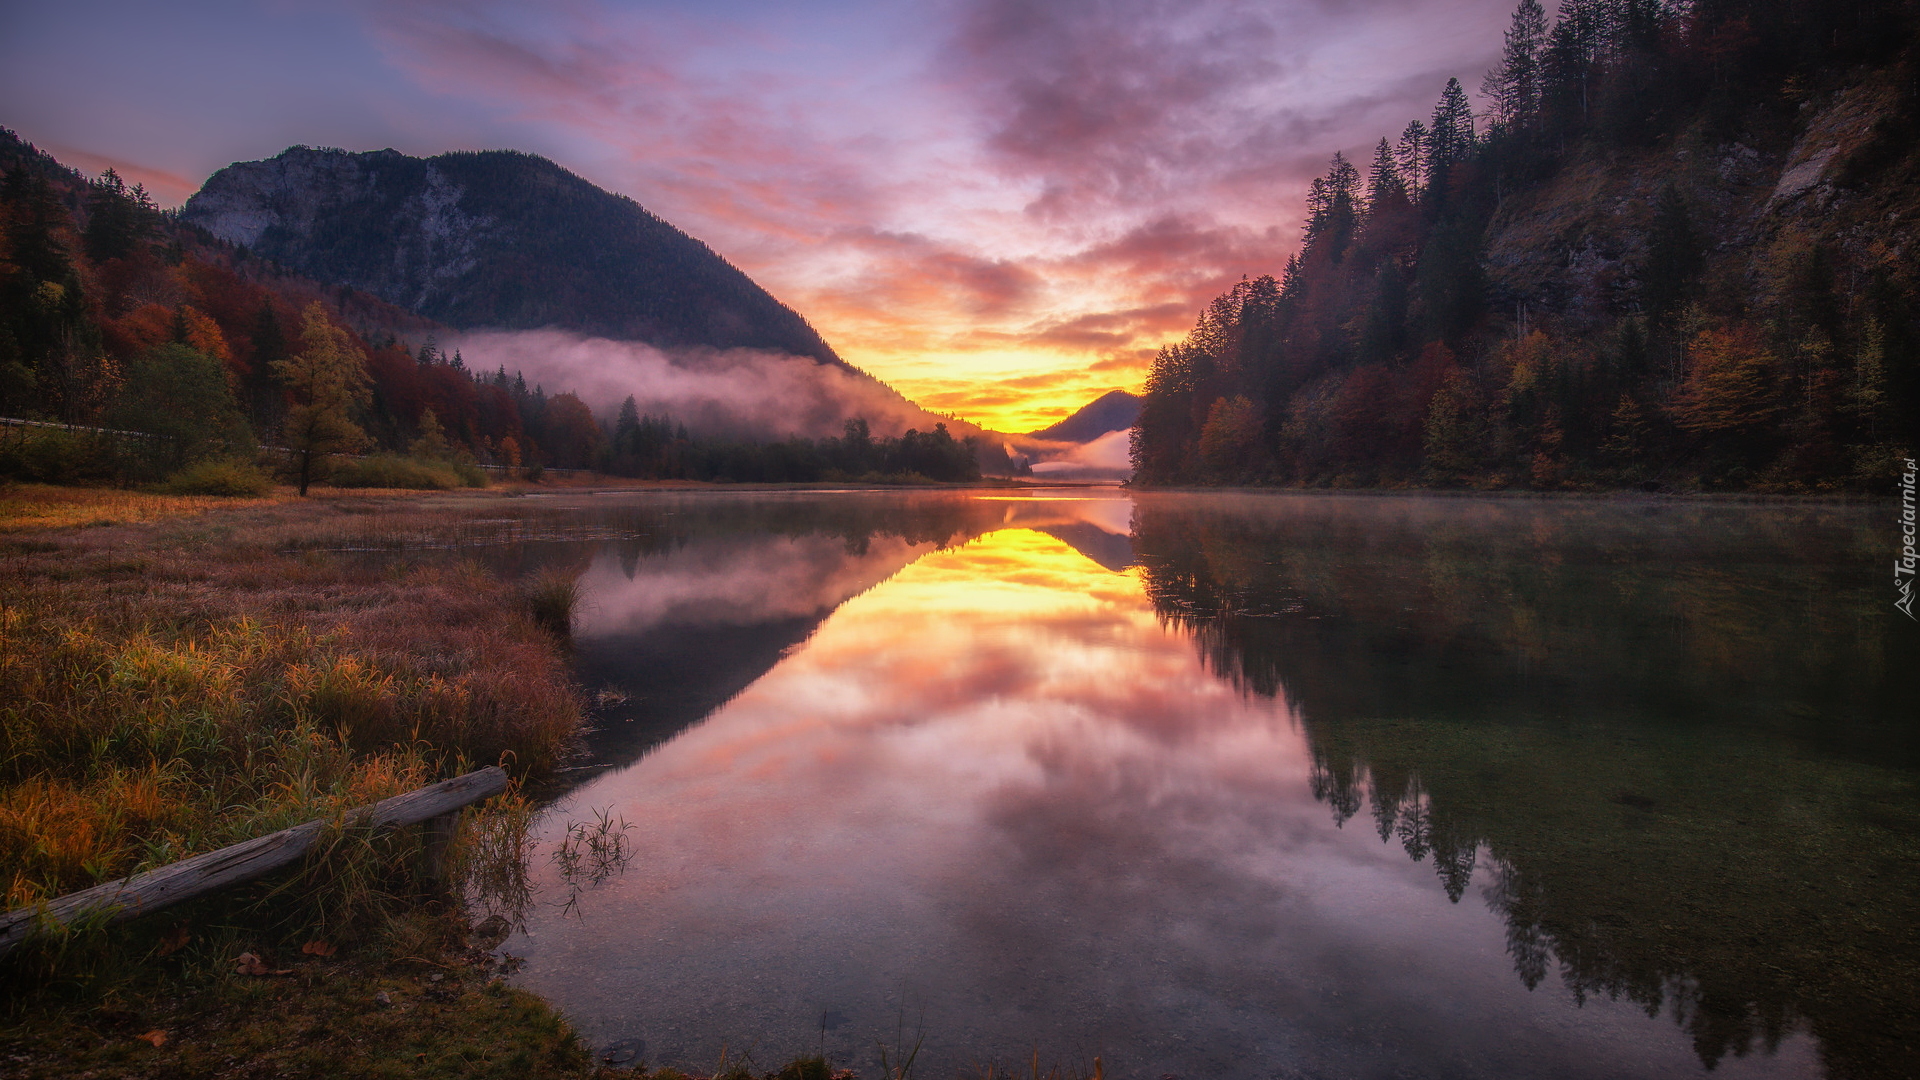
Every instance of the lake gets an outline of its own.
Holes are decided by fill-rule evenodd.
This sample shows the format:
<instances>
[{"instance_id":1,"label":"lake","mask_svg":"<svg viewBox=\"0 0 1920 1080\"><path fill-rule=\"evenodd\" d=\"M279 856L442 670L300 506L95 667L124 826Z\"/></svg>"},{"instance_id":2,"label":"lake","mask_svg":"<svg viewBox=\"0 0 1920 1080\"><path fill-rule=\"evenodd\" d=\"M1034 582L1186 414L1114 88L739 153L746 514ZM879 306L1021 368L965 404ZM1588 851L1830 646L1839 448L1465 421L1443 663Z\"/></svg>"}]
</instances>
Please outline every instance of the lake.
<instances>
[{"instance_id":1,"label":"lake","mask_svg":"<svg viewBox=\"0 0 1920 1080\"><path fill-rule=\"evenodd\" d=\"M1920 736L1910 691L1920 637L1894 609L1885 571L1896 535L1883 508L1289 494L1140 495L1099 488L1005 493L654 492L541 500L545 532L515 544L512 558L574 570L586 594L574 628L579 674L601 700L589 757L538 822L534 901L504 949L524 960L515 981L555 1002L603 1052L703 1072L746 1052L762 1070L817 1051L870 1077L918 1044L915 1075L942 1079L989 1063L1092 1068L1115 1077L1865 1077L1913 1075L1920 1045ZM590 873L555 857L570 826L626 822L624 865Z\"/></svg>"}]
</instances>

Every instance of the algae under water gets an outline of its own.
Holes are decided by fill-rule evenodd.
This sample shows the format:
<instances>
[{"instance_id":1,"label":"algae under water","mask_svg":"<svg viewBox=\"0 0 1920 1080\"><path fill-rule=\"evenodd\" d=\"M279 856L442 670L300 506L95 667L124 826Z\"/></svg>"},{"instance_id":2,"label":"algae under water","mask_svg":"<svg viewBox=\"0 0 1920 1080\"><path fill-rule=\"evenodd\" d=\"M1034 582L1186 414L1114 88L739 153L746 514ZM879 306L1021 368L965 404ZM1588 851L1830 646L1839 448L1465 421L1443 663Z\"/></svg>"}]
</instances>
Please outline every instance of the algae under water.
<instances>
[{"instance_id":1,"label":"algae under water","mask_svg":"<svg viewBox=\"0 0 1920 1080\"><path fill-rule=\"evenodd\" d=\"M817 1051L869 1073L887 1047L924 1035L919 1074L940 1077L986 1061L1103 1062L1109 1075L1158 1077L1907 1076L1920 1053L1920 935L1910 909L1920 877L1920 737L1907 687L1919 638L1881 588L1893 533L1877 508L1293 495L1140 495L1084 489L1020 494L647 493L552 506L598 537L513 556L574 568L585 597L573 629L581 677L606 694L592 763L535 827L551 849L572 823L602 815L629 823L625 871L570 882L547 855L534 858L535 901L507 950L526 959L517 981L559 1005L594 1043L655 1064L710 1068L724 1047L766 1064Z\"/></svg>"}]
</instances>

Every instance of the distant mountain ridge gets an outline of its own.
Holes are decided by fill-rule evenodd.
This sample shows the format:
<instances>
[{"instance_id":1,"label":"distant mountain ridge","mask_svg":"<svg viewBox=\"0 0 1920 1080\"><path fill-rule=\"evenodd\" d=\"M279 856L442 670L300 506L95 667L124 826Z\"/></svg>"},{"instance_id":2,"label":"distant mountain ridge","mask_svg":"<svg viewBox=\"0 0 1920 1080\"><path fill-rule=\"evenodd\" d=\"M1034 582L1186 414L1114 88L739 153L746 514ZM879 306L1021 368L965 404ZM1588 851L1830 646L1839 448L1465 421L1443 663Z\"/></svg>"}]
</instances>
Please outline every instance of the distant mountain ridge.
<instances>
[{"instance_id":1,"label":"distant mountain ridge","mask_svg":"<svg viewBox=\"0 0 1920 1080\"><path fill-rule=\"evenodd\" d=\"M1131 428L1139 417L1141 400L1129 392L1114 390L1090 402L1065 419L1048 427L1027 433L1027 438L1057 442L1087 443L1111 432Z\"/></svg>"},{"instance_id":2,"label":"distant mountain ridge","mask_svg":"<svg viewBox=\"0 0 1920 1080\"><path fill-rule=\"evenodd\" d=\"M420 159L389 149L363 153L295 146L268 160L235 163L215 173L182 209L182 219L310 278L350 286L457 329L558 329L667 347L753 348L844 363L805 320L703 244L627 198L603 190L541 157L514 151L456 152Z\"/></svg>"}]
</instances>

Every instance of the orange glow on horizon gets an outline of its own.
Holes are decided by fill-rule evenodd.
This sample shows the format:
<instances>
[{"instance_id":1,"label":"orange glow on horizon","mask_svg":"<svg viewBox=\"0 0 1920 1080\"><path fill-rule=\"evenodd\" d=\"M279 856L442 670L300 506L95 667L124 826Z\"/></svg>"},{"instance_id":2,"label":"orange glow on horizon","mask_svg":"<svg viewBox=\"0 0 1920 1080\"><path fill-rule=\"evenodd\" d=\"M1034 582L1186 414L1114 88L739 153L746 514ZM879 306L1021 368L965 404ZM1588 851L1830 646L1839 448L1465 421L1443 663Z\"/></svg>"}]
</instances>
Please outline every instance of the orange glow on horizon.
<instances>
[{"instance_id":1,"label":"orange glow on horizon","mask_svg":"<svg viewBox=\"0 0 1920 1080\"><path fill-rule=\"evenodd\" d=\"M1043 429L1066 418L1112 389L1140 393L1148 368L1088 371L1086 360L1049 353L980 355L963 353L903 355L842 348L841 356L928 411L957 417L998 433L1017 434Z\"/></svg>"}]
</instances>

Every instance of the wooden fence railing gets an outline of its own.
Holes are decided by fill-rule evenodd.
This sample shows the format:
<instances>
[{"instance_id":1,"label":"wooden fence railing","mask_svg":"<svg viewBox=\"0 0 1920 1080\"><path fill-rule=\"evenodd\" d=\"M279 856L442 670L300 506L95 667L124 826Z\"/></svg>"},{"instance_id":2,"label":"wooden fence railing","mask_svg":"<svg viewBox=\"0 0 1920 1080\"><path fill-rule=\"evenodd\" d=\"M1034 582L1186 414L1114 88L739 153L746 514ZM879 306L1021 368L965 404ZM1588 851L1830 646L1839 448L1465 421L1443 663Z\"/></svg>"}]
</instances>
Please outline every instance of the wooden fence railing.
<instances>
[{"instance_id":1,"label":"wooden fence railing","mask_svg":"<svg viewBox=\"0 0 1920 1080\"><path fill-rule=\"evenodd\" d=\"M0 957L33 933L104 915L109 923L130 919L260 877L300 860L326 827L326 821L315 820L149 871L0 915ZM348 812L347 826L388 829L428 822L425 858L428 876L436 879L444 875L445 852L459 809L507 790L507 775L498 767L485 768Z\"/></svg>"}]
</instances>

